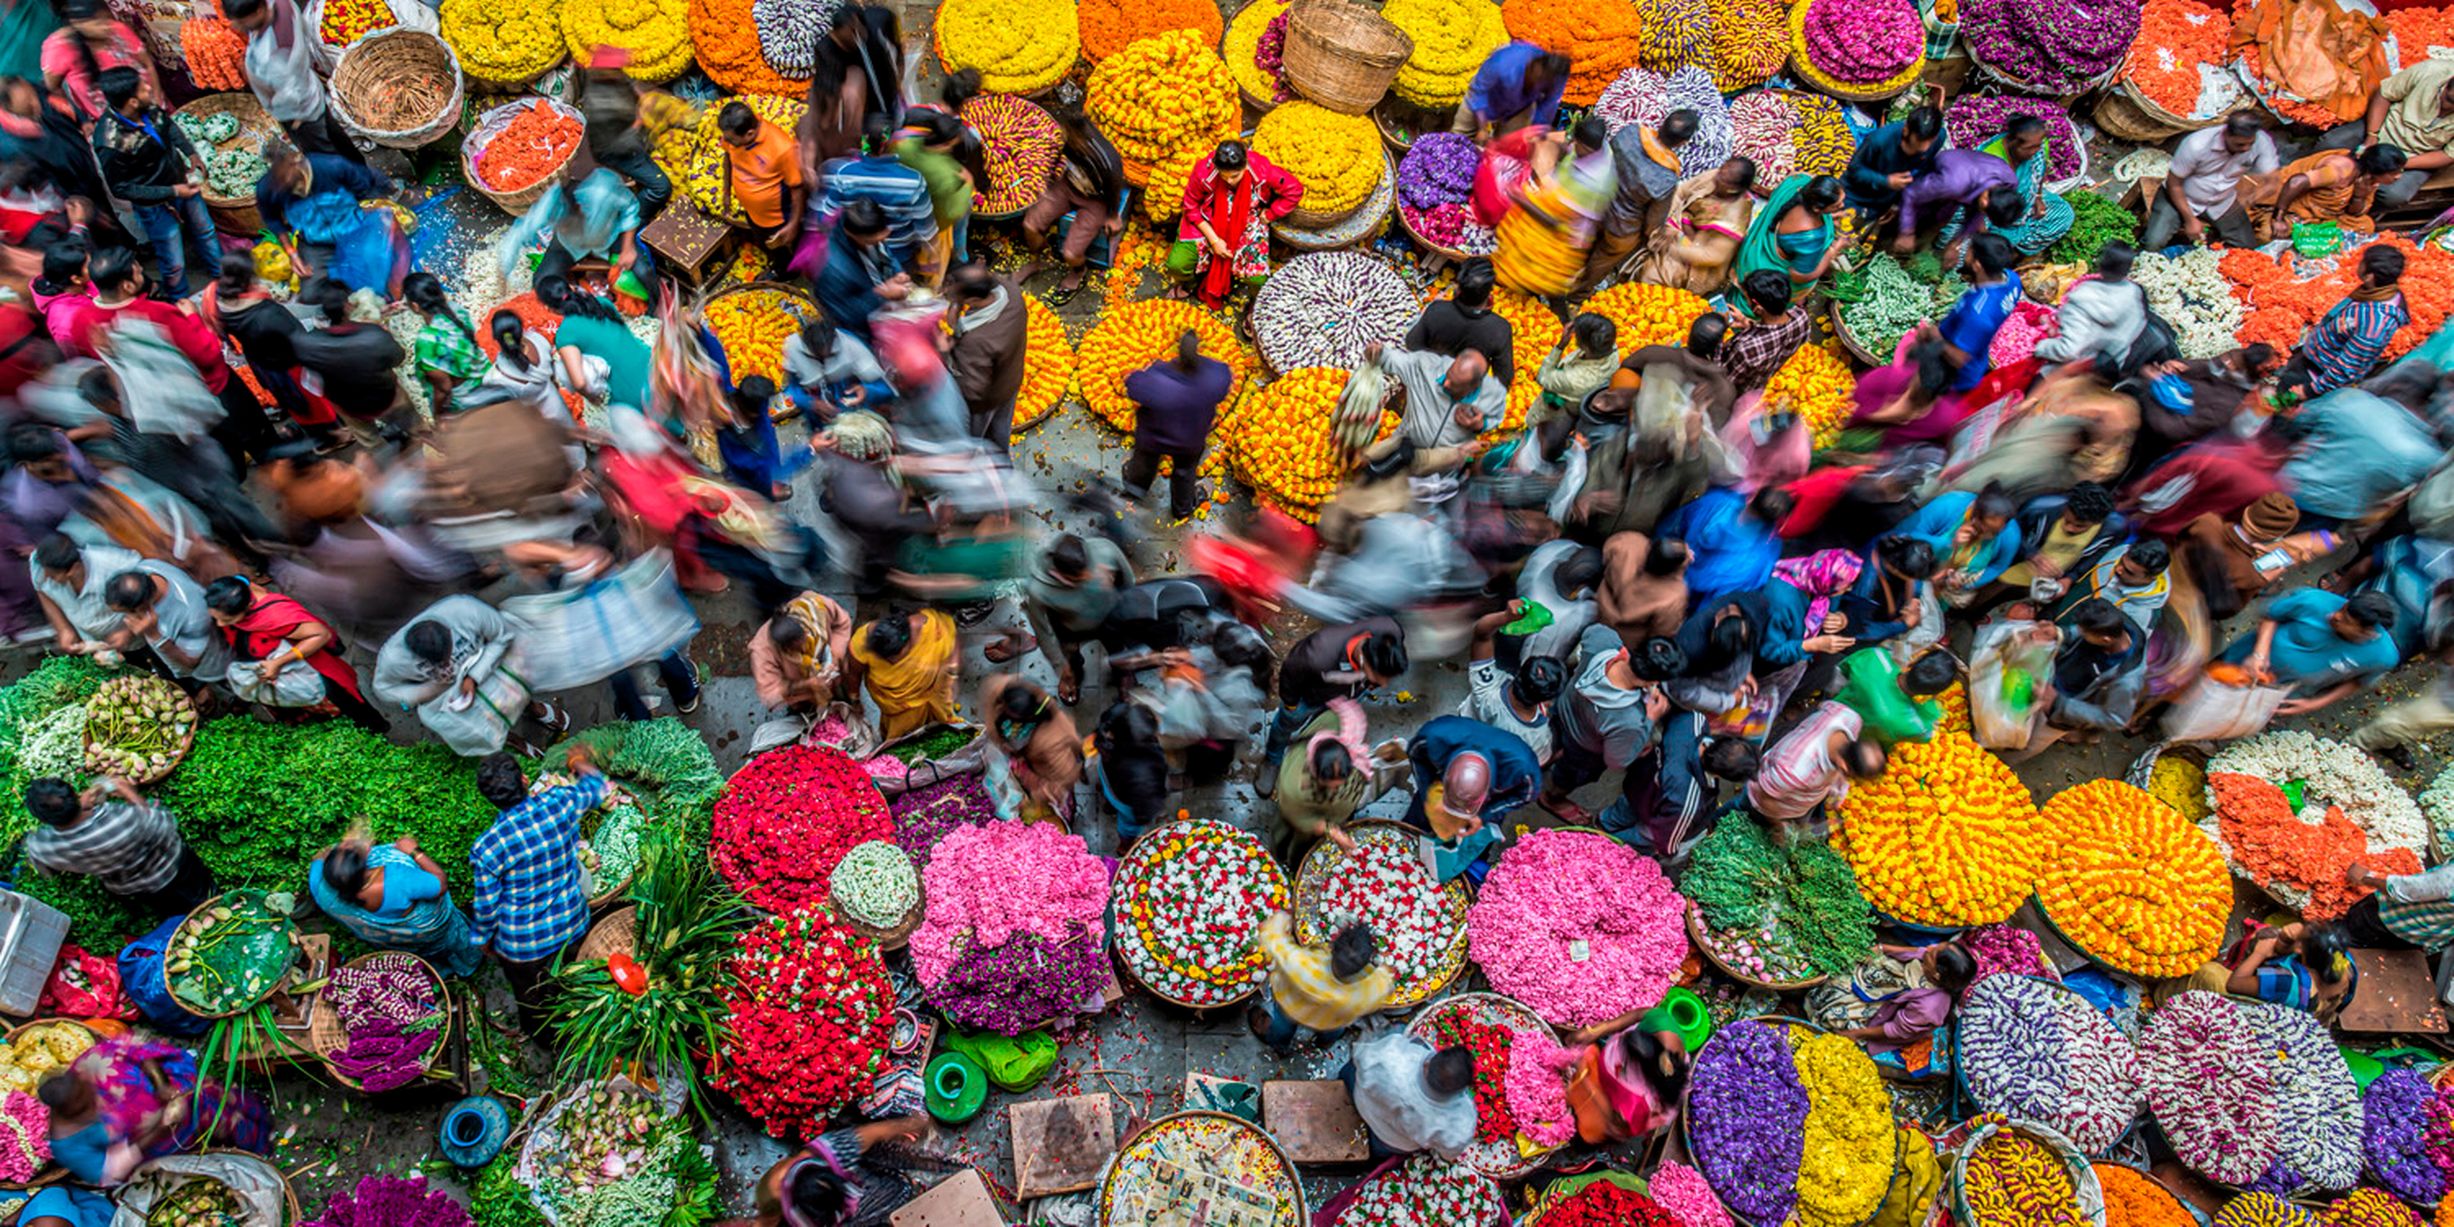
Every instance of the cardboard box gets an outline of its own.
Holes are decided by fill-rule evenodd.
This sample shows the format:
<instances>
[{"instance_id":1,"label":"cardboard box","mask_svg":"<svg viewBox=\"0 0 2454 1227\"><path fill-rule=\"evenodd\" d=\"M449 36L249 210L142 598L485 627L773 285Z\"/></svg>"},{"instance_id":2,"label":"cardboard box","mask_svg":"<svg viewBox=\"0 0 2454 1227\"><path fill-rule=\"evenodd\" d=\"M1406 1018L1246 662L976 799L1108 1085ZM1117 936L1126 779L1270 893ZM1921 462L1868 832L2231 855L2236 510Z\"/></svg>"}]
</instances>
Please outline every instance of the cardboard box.
<instances>
[{"instance_id":1,"label":"cardboard box","mask_svg":"<svg viewBox=\"0 0 2454 1227\"><path fill-rule=\"evenodd\" d=\"M1102 1093L1058 1098L1036 1099L1010 1104L1008 1114L1016 1177L1016 1197L1025 1199L1092 1188L1117 1147L1113 1098Z\"/></svg>"},{"instance_id":2,"label":"cardboard box","mask_svg":"<svg viewBox=\"0 0 2454 1227\"><path fill-rule=\"evenodd\" d=\"M1343 1083L1337 1080L1299 1081L1265 1081L1262 1086L1263 1125L1298 1165L1327 1165L1361 1163L1369 1159L1368 1134Z\"/></svg>"},{"instance_id":3,"label":"cardboard box","mask_svg":"<svg viewBox=\"0 0 2454 1227\"><path fill-rule=\"evenodd\" d=\"M977 1168L965 1168L924 1191L890 1215L890 1227L1004 1227L1009 1218Z\"/></svg>"}]
</instances>

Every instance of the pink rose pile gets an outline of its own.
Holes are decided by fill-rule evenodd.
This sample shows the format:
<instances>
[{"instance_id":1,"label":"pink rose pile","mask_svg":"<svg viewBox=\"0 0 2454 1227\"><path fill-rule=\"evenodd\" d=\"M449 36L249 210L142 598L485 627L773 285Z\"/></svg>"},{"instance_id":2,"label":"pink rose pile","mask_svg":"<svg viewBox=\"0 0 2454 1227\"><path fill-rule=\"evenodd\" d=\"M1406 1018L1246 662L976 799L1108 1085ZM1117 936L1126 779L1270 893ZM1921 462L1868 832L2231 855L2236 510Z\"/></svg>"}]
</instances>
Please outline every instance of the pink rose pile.
<instances>
[{"instance_id":1,"label":"pink rose pile","mask_svg":"<svg viewBox=\"0 0 2454 1227\"><path fill-rule=\"evenodd\" d=\"M1652 860L1608 836L1592 832L1548 829L1534 832L1511 849L1489 875L1468 917L1470 952L1496 991L1524 1002L1548 1022L1569 1026L1590 1025L1660 1001L1688 951L1683 921L1686 904Z\"/></svg>"},{"instance_id":2,"label":"pink rose pile","mask_svg":"<svg viewBox=\"0 0 2454 1227\"><path fill-rule=\"evenodd\" d=\"M910 952L923 983L942 981L965 950L997 948L1022 931L1057 943L1085 929L1101 928L1111 888L1103 862L1089 853L1083 839L1046 824L994 822L954 829L937 846L924 874L926 917L910 939Z\"/></svg>"},{"instance_id":3,"label":"pink rose pile","mask_svg":"<svg viewBox=\"0 0 2454 1227\"><path fill-rule=\"evenodd\" d=\"M1731 1219L1700 1172L1689 1166L1673 1161L1664 1161L1648 1178L1648 1195L1662 1208L1674 1216L1683 1227L1733 1227Z\"/></svg>"},{"instance_id":4,"label":"pink rose pile","mask_svg":"<svg viewBox=\"0 0 2454 1227\"><path fill-rule=\"evenodd\" d=\"M1922 23L1915 7L1904 0L1809 0L1804 20L1805 49L1815 67L1841 83L1872 85L1891 81L1923 56L1925 47Z\"/></svg>"},{"instance_id":5,"label":"pink rose pile","mask_svg":"<svg viewBox=\"0 0 2454 1227\"><path fill-rule=\"evenodd\" d=\"M1576 1123L1566 1100L1566 1074L1577 1059L1576 1052L1562 1047L1548 1032L1512 1031L1504 1088L1509 1110L1524 1136L1543 1148L1562 1146L1573 1138Z\"/></svg>"}]
</instances>

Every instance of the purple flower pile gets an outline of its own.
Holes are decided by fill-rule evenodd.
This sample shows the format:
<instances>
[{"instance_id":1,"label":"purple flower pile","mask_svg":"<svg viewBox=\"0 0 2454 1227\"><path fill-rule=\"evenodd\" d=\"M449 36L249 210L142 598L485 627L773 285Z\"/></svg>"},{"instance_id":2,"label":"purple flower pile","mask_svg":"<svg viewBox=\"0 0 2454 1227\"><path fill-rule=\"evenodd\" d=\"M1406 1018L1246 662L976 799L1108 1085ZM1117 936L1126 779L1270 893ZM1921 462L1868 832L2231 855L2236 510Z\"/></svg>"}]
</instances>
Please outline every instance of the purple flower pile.
<instances>
[{"instance_id":1,"label":"purple flower pile","mask_svg":"<svg viewBox=\"0 0 2454 1227\"><path fill-rule=\"evenodd\" d=\"M426 1069L428 1055L438 1043L444 1018L438 984L416 958L391 951L334 971L324 997L349 1038L345 1047L330 1059L334 1069L372 1093L396 1089L418 1079Z\"/></svg>"},{"instance_id":2,"label":"purple flower pile","mask_svg":"<svg viewBox=\"0 0 2454 1227\"><path fill-rule=\"evenodd\" d=\"M1841 83L1871 85L1890 81L1923 57L1925 46L1923 24L1914 6L1905 0L1809 0L1803 24L1805 50L1815 67Z\"/></svg>"},{"instance_id":3,"label":"purple flower pile","mask_svg":"<svg viewBox=\"0 0 2454 1227\"><path fill-rule=\"evenodd\" d=\"M469 1212L445 1192L427 1187L423 1179L372 1175L362 1178L352 1192L330 1194L323 1213L304 1227L470 1227L472 1220Z\"/></svg>"},{"instance_id":4,"label":"purple flower pile","mask_svg":"<svg viewBox=\"0 0 2454 1227\"><path fill-rule=\"evenodd\" d=\"M1269 21L1256 45L1255 65L1275 81L1274 103L1293 100L1296 96L1284 73L1284 49L1290 13L1282 12Z\"/></svg>"},{"instance_id":5,"label":"purple flower pile","mask_svg":"<svg viewBox=\"0 0 2454 1227\"><path fill-rule=\"evenodd\" d=\"M2060 181L2081 173L2079 138L2066 106L2051 99L2006 95L1965 95L1951 103L1946 112L1946 132L1953 148L1972 149L2002 133L2014 116L2035 115L2047 124L2048 181Z\"/></svg>"},{"instance_id":6,"label":"purple flower pile","mask_svg":"<svg viewBox=\"0 0 2454 1227\"><path fill-rule=\"evenodd\" d=\"M2143 0L1968 0L1962 7L1960 28L1974 57L1999 75L2040 93L2067 94L2081 92L2122 61L2141 30Z\"/></svg>"},{"instance_id":7,"label":"purple flower pile","mask_svg":"<svg viewBox=\"0 0 2454 1227\"><path fill-rule=\"evenodd\" d=\"M1466 202L1469 198L1481 155L1468 137L1454 133L1442 132L1420 135L1398 165L1397 190L1403 203L1419 209L1431 209L1443 204Z\"/></svg>"},{"instance_id":8,"label":"purple flower pile","mask_svg":"<svg viewBox=\"0 0 2454 1227\"><path fill-rule=\"evenodd\" d=\"M1689 1087L1689 1140L1708 1183L1728 1208L1749 1221L1771 1223L1785 1221L1796 1204L1796 1184L1803 1153L1803 1129L1809 1105L1786 1038L1772 1026L1746 1019L1717 1030L1694 1064Z\"/></svg>"},{"instance_id":9,"label":"purple flower pile","mask_svg":"<svg viewBox=\"0 0 2454 1227\"><path fill-rule=\"evenodd\" d=\"M378 1017L353 1026L347 1046L329 1059L339 1073L361 1084L371 1094L406 1086L424 1073L426 1054L433 1049L440 1035L439 1021L408 1031L391 1019Z\"/></svg>"},{"instance_id":10,"label":"purple flower pile","mask_svg":"<svg viewBox=\"0 0 2454 1227\"><path fill-rule=\"evenodd\" d=\"M2428 1154L2424 1132L2426 1111L2438 1094L2427 1075L2408 1069L2392 1069L2374 1079L2364 1093L2363 1138L2364 1165L2370 1176L2399 1198L2420 1204L2435 1203L2446 1194L2446 1175Z\"/></svg>"},{"instance_id":11,"label":"purple flower pile","mask_svg":"<svg viewBox=\"0 0 2454 1227\"><path fill-rule=\"evenodd\" d=\"M930 999L951 1019L968 1028L1015 1035L1072 1015L1076 1006L1100 992L1105 984L1105 958L1099 934L1085 930L1061 941L1051 941L1034 933L1018 932L993 949L969 951L961 955L943 980L929 988Z\"/></svg>"},{"instance_id":12,"label":"purple flower pile","mask_svg":"<svg viewBox=\"0 0 2454 1227\"><path fill-rule=\"evenodd\" d=\"M983 825L994 817L993 806L977 773L952 776L905 792L890 801L889 808L893 826L892 839L910 858L916 870L925 868L939 840L959 827Z\"/></svg>"}]
</instances>

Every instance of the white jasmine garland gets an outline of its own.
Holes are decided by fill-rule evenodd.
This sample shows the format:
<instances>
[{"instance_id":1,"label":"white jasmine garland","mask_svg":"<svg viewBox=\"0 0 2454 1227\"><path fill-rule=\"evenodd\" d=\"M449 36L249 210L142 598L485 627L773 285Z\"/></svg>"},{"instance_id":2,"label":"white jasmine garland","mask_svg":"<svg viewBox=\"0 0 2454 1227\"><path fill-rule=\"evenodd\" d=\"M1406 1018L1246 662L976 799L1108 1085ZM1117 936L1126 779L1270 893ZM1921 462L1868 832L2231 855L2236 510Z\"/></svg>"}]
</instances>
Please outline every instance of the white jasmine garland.
<instances>
[{"instance_id":1,"label":"white jasmine garland","mask_svg":"<svg viewBox=\"0 0 2454 1227\"><path fill-rule=\"evenodd\" d=\"M2260 1002L2239 1004L2247 1023L2276 1054L2274 1099L2280 1148L2278 1161L2300 1176L2302 1182L2286 1191L2287 1196L2314 1190L2341 1191L2356 1184L2361 1173L2364 1109L2359 1087L2340 1050L2323 1026L2306 1010Z\"/></svg>"},{"instance_id":2,"label":"white jasmine garland","mask_svg":"<svg viewBox=\"0 0 2454 1227\"><path fill-rule=\"evenodd\" d=\"M2145 1095L2133 1046L2102 1013L2076 994L2031 976L1997 975L1976 984L1956 1012L1962 1076L1973 1099L1983 1110L2047 1125L2066 1136L2081 1150L2094 1154L2110 1148L2143 1110Z\"/></svg>"},{"instance_id":3,"label":"white jasmine garland","mask_svg":"<svg viewBox=\"0 0 2454 1227\"><path fill-rule=\"evenodd\" d=\"M874 840L854 846L837 865L829 878L830 898L849 919L876 928L891 928L902 922L919 900L918 877L907 854L890 841Z\"/></svg>"},{"instance_id":4,"label":"white jasmine garland","mask_svg":"<svg viewBox=\"0 0 2454 1227\"><path fill-rule=\"evenodd\" d=\"M1730 108L1707 69L1689 64L1667 75L1641 68L1631 68L1612 81L1594 105L1594 113L1604 119L1614 136L1631 123L1650 129L1658 128L1671 111L1688 108L1698 115L1698 128L1692 139L1678 151L1681 179L1716 169L1732 154L1733 124Z\"/></svg>"},{"instance_id":5,"label":"white jasmine garland","mask_svg":"<svg viewBox=\"0 0 2454 1227\"><path fill-rule=\"evenodd\" d=\"M754 0L752 15L763 58L782 76L801 78L813 75L818 40L826 36L842 0Z\"/></svg>"},{"instance_id":6,"label":"white jasmine garland","mask_svg":"<svg viewBox=\"0 0 2454 1227\"><path fill-rule=\"evenodd\" d=\"M1256 296L1251 313L1252 328L1260 350L1273 369L1281 373L1318 365L1350 370L1360 362L1371 343L1392 344L1401 339L1419 311L1417 302L1394 267L1382 261L1351 250L1298 255L1272 274Z\"/></svg>"},{"instance_id":7,"label":"white jasmine garland","mask_svg":"<svg viewBox=\"0 0 2454 1227\"><path fill-rule=\"evenodd\" d=\"M2424 856L2432 831L2418 804L2365 753L2345 743L2296 731L2271 731L2235 743L2209 759L2208 774L2231 773L2266 779L2280 786L2295 778L2304 781L2303 821L2321 820L2328 805L2340 808L2345 817L2365 833L2372 853L2400 847ZM2212 814L2202 825L2222 842L2218 817ZM2208 798L2212 810L2217 800L2211 785Z\"/></svg>"},{"instance_id":8,"label":"white jasmine garland","mask_svg":"<svg viewBox=\"0 0 2454 1227\"><path fill-rule=\"evenodd\" d=\"M2185 358L2196 359L2212 357L2231 350L2245 314L2228 281L2219 270L2219 254L2211 248L2198 247L2176 258L2150 252L2140 255L2130 276L2146 295L2151 308L2174 329L2178 348Z\"/></svg>"},{"instance_id":9,"label":"white jasmine garland","mask_svg":"<svg viewBox=\"0 0 2454 1227\"><path fill-rule=\"evenodd\" d=\"M2454 855L2454 765L2450 765L2436 776L2419 795L2418 803L2430 826L2432 851L2435 859L2444 860Z\"/></svg>"}]
</instances>

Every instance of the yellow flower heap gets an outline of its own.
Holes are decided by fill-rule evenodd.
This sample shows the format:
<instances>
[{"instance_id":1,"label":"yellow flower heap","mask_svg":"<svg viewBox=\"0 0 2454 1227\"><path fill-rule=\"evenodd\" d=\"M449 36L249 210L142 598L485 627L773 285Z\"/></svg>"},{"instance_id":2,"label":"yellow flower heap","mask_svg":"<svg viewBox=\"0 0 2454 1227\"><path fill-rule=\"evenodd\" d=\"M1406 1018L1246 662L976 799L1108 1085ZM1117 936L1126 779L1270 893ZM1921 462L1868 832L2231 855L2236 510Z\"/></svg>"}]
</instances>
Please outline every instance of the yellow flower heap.
<instances>
[{"instance_id":1,"label":"yellow flower heap","mask_svg":"<svg viewBox=\"0 0 2454 1227\"><path fill-rule=\"evenodd\" d=\"M1077 376L1084 401L1099 417L1118 430L1130 432L1134 426L1136 409L1123 390L1128 375L1176 352L1177 338L1189 328L1199 334L1203 355L1228 363L1234 374L1226 404L1232 406L1255 361L1223 320L1189 302L1155 299L1130 303L1109 311L1083 338L1077 353Z\"/></svg>"},{"instance_id":2,"label":"yellow flower heap","mask_svg":"<svg viewBox=\"0 0 2454 1227\"><path fill-rule=\"evenodd\" d=\"M2120 780L2099 778L2053 796L2040 813L2046 834L2035 893L2046 915L2083 953L2119 971L2146 978L2190 974L2216 956L2232 902L2231 878L2215 842L2180 813L2148 793Z\"/></svg>"},{"instance_id":3,"label":"yellow flower heap","mask_svg":"<svg viewBox=\"0 0 2454 1227\"><path fill-rule=\"evenodd\" d=\"M1791 1220L1798 1227L1854 1227L1872 1215L1889 1189L1898 1144L1888 1094L1876 1066L1852 1040L1793 1027L1789 1033L1796 1072L1809 1101L1797 1182L1797 1204Z\"/></svg>"},{"instance_id":4,"label":"yellow flower heap","mask_svg":"<svg viewBox=\"0 0 2454 1227\"><path fill-rule=\"evenodd\" d=\"M1080 55L1077 5L1074 0L948 0L939 9L934 26L935 46L940 63L948 74L967 68L980 72L983 89L992 93L1033 93L1052 86L1066 75Z\"/></svg>"},{"instance_id":5,"label":"yellow flower heap","mask_svg":"<svg viewBox=\"0 0 2454 1227\"><path fill-rule=\"evenodd\" d=\"M1100 62L1089 78L1084 108L1123 157L1128 180L1144 188L1145 209L1155 218L1173 217L1180 209L1183 190L1194 166L1221 141L1238 133L1242 106L1225 62L1193 31L1179 30L1133 42L1123 51Z\"/></svg>"},{"instance_id":6,"label":"yellow flower heap","mask_svg":"<svg viewBox=\"0 0 2454 1227\"><path fill-rule=\"evenodd\" d=\"M1404 102L1423 109L1450 112L1463 100L1476 71L1490 54L1509 40L1499 6L1491 0L1388 0L1380 14L1410 37L1414 49L1393 83L1393 92Z\"/></svg>"},{"instance_id":7,"label":"yellow flower heap","mask_svg":"<svg viewBox=\"0 0 2454 1227\"><path fill-rule=\"evenodd\" d=\"M1260 500L1306 523L1317 519L1319 506L1333 494L1350 465L1351 454L1338 442L1331 428L1337 404L1350 372L1331 367L1309 367L1293 370L1256 392L1228 441L1231 467Z\"/></svg>"},{"instance_id":8,"label":"yellow flower heap","mask_svg":"<svg viewBox=\"0 0 2454 1227\"><path fill-rule=\"evenodd\" d=\"M1264 106L1274 100L1277 83L1271 75L1263 71L1257 62L1258 45L1270 22L1289 8L1291 0L1254 0L1238 11L1228 25L1222 41L1221 55L1239 90Z\"/></svg>"},{"instance_id":9,"label":"yellow flower heap","mask_svg":"<svg viewBox=\"0 0 2454 1227\"><path fill-rule=\"evenodd\" d=\"M1820 450L1833 444L1853 413L1854 376L1845 362L1819 345L1801 346L1767 382L1763 396L1767 405L1785 400L1810 429L1813 447Z\"/></svg>"},{"instance_id":10,"label":"yellow flower heap","mask_svg":"<svg viewBox=\"0 0 2454 1227\"><path fill-rule=\"evenodd\" d=\"M1537 378L1541 365L1559 336L1562 324L1556 313L1541 300L1516 288L1503 286L1493 290L1492 311L1510 324L1515 377L1510 386L1506 412L1501 422L1481 437L1496 441L1523 428L1528 413L1541 394Z\"/></svg>"},{"instance_id":11,"label":"yellow flower heap","mask_svg":"<svg viewBox=\"0 0 2454 1227\"><path fill-rule=\"evenodd\" d=\"M1629 282L1606 289L1588 299L1581 310L1608 318L1616 325L1617 345L1624 354L1651 344L1684 344L1691 324L1710 309L1703 298L1683 289Z\"/></svg>"},{"instance_id":12,"label":"yellow flower heap","mask_svg":"<svg viewBox=\"0 0 2454 1227\"><path fill-rule=\"evenodd\" d=\"M1026 296L1027 343L1023 361L1023 382L1018 394L1012 430L1018 439L1022 431L1039 424L1054 412L1071 387L1075 369L1075 355L1062 320L1038 298Z\"/></svg>"},{"instance_id":13,"label":"yellow flower heap","mask_svg":"<svg viewBox=\"0 0 2454 1227\"><path fill-rule=\"evenodd\" d=\"M1763 83L1787 61L1787 46L1783 8L1779 0L1714 0L1711 6L1711 67L1717 87L1728 95Z\"/></svg>"},{"instance_id":14,"label":"yellow flower heap","mask_svg":"<svg viewBox=\"0 0 2454 1227\"><path fill-rule=\"evenodd\" d=\"M762 117L789 132L796 130L807 108L801 98L754 94L716 101L704 107L695 127L674 127L658 134L652 146L652 157L672 179L678 192L707 214L738 224L747 224L747 214L735 201L726 214L728 166L717 122L725 101L743 101Z\"/></svg>"},{"instance_id":15,"label":"yellow flower heap","mask_svg":"<svg viewBox=\"0 0 2454 1227\"><path fill-rule=\"evenodd\" d=\"M798 300L782 291L758 286L712 301L705 310L705 322L721 343L735 383L753 373L782 383L782 348L804 323Z\"/></svg>"},{"instance_id":16,"label":"yellow flower heap","mask_svg":"<svg viewBox=\"0 0 2454 1227\"><path fill-rule=\"evenodd\" d=\"M634 79L650 83L664 83L678 76L692 64L693 50L688 27L688 0L582 0L562 5L562 30L571 56L584 62L596 47L618 47L630 53L623 70Z\"/></svg>"},{"instance_id":17,"label":"yellow flower heap","mask_svg":"<svg viewBox=\"0 0 2454 1227\"><path fill-rule=\"evenodd\" d=\"M440 32L468 76L487 84L522 85L554 67L568 55L568 45L561 29L561 0L444 0L439 14Z\"/></svg>"},{"instance_id":18,"label":"yellow flower heap","mask_svg":"<svg viewBox=\"0 0 2454 1227\"><path fill-rule=\"evenodd\" d=\"M1958 928L2006 919L2030 893L2043 852L2043 826L2025 786L2005 763L1960 733L1938 729L1930 741L1894 745L1886 769L1874 780L1857 782L1833 811L1830 842L1849 864L1870 904L1891 917L1918 925Z\"/></svg>"},{"instance_id":19,"label":"yellow flower heap","mask_svg":"<svg viewBox=\"0 0 2454 1227\"><path fill-rule=\"evenodd\" d=\"M1252 150L1303 182L1302 208L1327 215L1351 211L1370 197L1385 168L1378 130L1369 117L1342 114L1303 100L1281 105L1262 119L1256 129Z\"/></svg>"}]
</instances>

